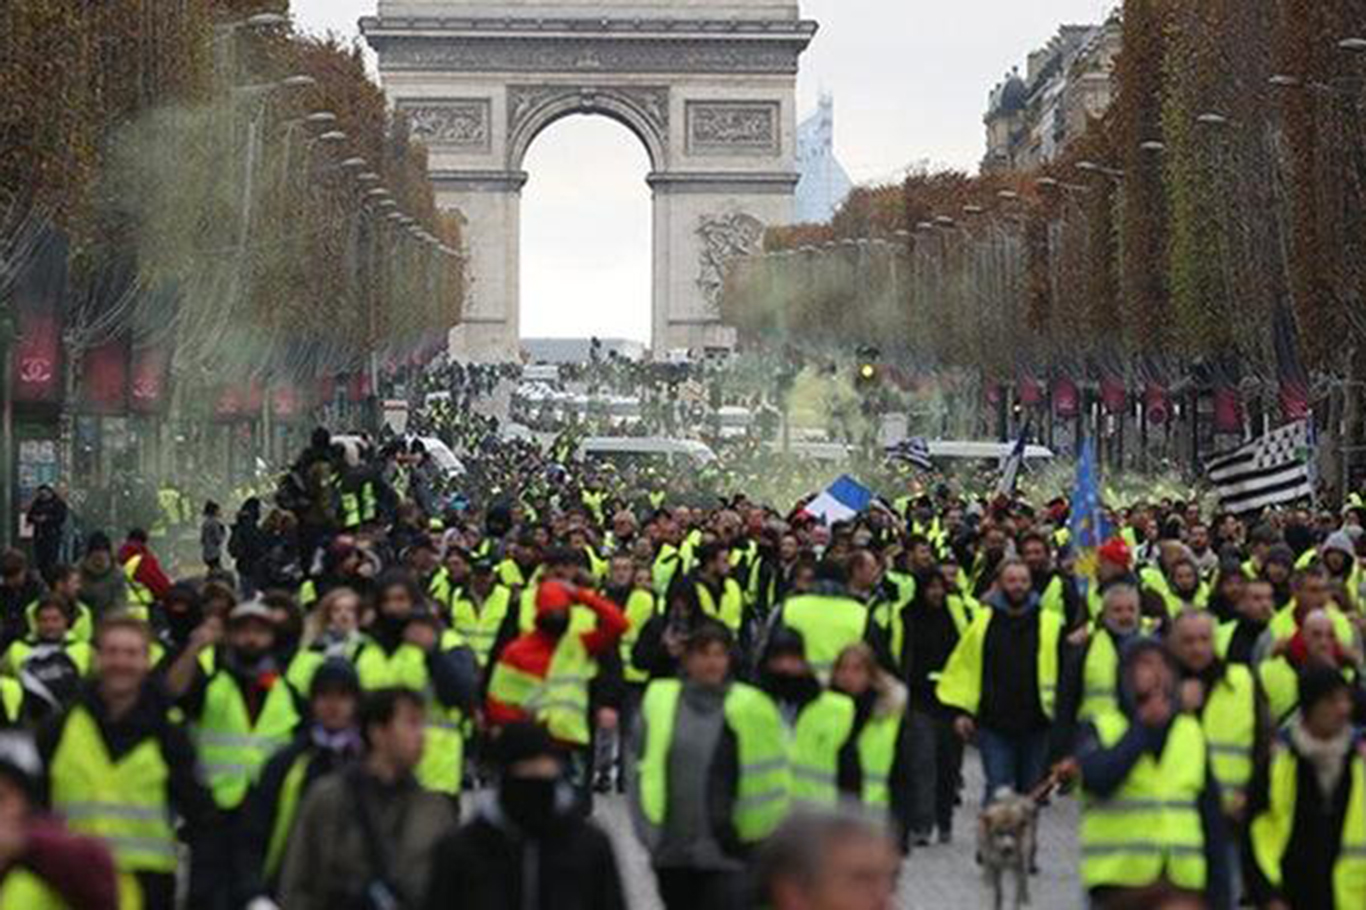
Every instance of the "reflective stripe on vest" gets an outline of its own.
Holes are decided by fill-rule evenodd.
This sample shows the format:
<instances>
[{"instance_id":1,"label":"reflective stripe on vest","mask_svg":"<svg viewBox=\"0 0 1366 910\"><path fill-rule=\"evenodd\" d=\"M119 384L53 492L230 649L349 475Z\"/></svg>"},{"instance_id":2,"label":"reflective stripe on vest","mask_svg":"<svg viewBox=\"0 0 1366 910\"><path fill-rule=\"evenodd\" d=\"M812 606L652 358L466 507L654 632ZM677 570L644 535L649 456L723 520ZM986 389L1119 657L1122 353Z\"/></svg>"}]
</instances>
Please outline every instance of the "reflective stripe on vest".
<instances>
[{"instance_id":1,"label":"reflective stripe on vest","mask_svg":"<svg viewBox=\"0 0 1366 910\"><path fill-rule=\"evenodd\" d=\"M1270 769L1267 807L1251 821L1249 832L1253 856L1262 874L1271 886L1278 889L1284 885L1283 860L1294 832L1300 759L1285 742L1280 741L1274 750ZM1361 755L1359 738L1349 753L1350 792L1341 835L1341 848L1335 860L1333 872L1334 910L1366 907L1366 759Z\"/></svg>"},{"instance_id":2,"label":"reflective stripe on vest","mask_svg":"<svg viewBox=\"0 0 1366 910\"><path fill-rule=\"evenodd\" d=\"M1185 714L1174 719L1160 758L1146 753L1134 764L1120 788L1104 800L1085 790L1081 834L1082 877L1085 887L1146 887L1165 878L1179 888L1202 891L1206 882L1203 827L1197 803L1206 781L1206 746L1199 722ZM1111 749L1129 728L1129 720L1118 712L1109 712L1094 719L1101 746Z\"/></svg>"},{"instance_id":3,"label":"reflective stripe on vest","mask_svg":"<svg viewBox=\"0 0 1366 910\"><path fill-rule=\"evenodd\" d=\"M450 795L459 795L463 777L464 731L464 714L457 708L449 708L436 702L427 669L425 653L418 647L404 642L389 655L377 644L370 642L357 654L355 664L362 688L368 691L397 687L407 688L424 696L427 701L424 750L416 772L417 780L428 789ZM446 650L459 644L459 637L447 631L442 638L441 647Z\"/></svg>"},{"instance_id":4,"label":"reflective stripe on vest","mask_svg":"<svg viewBox=\"0 0 1366 910\"><path fill-rule=\"evenodd\" d=\"M200 716L194 726L194 734L200 757L216 802L222 808L231 809L241 805L251 784L272 753L287 744L300 719L296 706L292 688L283 677L278 678L266 696L265 701L254 723L250 719L245 701L237 683L228 672L215 672L209 679Z\"/></svg>"},{"instance_id":5,"label":"reflective stripe on vest","mask_svg":"<svg viewBox=\"0 0 1366 910\"><path fill-rule=\"evenodd\" d=\"M147 737L117 761L112 760L97 724L86 708L78 705L67 715L49 770L52 809L65 817L73 832L101 838L110 848L119 871L173 873L177 867L177 854L168 801L169 772L157 738Z\"/></svg>"},{"instance_id":6,"label":"reflective stripe on vest","mask_svg":"<svg viewBox=\"0 0 1366 910\"><path fill-rule=\"evenodd\" d=\"M787 734L778 711L767 695L751 687L736 682L728 689L723 708L727 726L736 741L739 776L731 821L741 843L756 843L768 837L784 819L788 810L790 783L787 753ZM660 830L665 824L669 800L669 761L682 686L678 680L656 680L647 689L640 709L646 737L638 770L635 797L646 825Z\"/></svg>"},{"instance_id":7,"label":"reflective stripe on vest","mask_svg":"<svg viewBox=\"0 0 1366 910\"><path fill-rule=\"evenodd\" d=\"M995 610L986 607L974 620L951 654L938 683L936 693L942 703L973 715L977 714L981 698L985 642ZM1061 640L1062 618L1053 612L1037 611L1036 616L1039 623L1039 651L1036 662L1036 682L1042 710L1049 719L1053 718L1057 692L1058 670L1058 648Z\"/></svg>"},{"instance_id":8,"label":"reflective stripe on vest","mask_svg":"<svg viewBox=\"0 0 1366 910\"><path fill-rule=\"evenodd\" d=\"M1224 676L1209 693L1201 717L1207 743L1211 769L1226 802L1234 801L1244 794L1251 779L1253 768L1253 751L1256 729L1255 685L1250 671L1240 664L1226 667Z\"/></svg>"},{"instance_id":9,"label":"reflective stripe on vest","mask_svg":"<svg viewBox=\"0 0 1366 910\"><path fill-rule=\"evenodd\" d=\"M798 716L792 732L791 765L793 800L812 805L832 807L838 803L838 777L840 753L852 733L855 720L855 705L848 696L832 692L826 692L806 706Z\"/></svg>"},{"instance_id":10,"label":"reflective stripe on vest","mask_svg":"<svg viewBox=\"0 0 1366 910\"><path fill-rule=\"evenodd\" d=\"M589 707L589 686L597 671L597 665L583 646L582 637L572 628L561 636L543 679L500 661L495 665L488 692L490 697L508 706L522 711L544 725L556 740L575 745L588 745L591 735L588 719Z\"/></svg>"}]
</instances>

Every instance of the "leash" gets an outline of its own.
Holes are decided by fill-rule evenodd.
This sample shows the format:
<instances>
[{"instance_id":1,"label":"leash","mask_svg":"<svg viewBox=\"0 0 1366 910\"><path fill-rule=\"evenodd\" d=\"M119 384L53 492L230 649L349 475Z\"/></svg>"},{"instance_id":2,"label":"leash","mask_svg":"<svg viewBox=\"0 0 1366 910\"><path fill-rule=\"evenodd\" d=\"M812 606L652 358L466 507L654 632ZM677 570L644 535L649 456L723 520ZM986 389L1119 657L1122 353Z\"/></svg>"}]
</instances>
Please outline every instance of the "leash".
<instances>
[{"instance_id":1,"label":"leash","mask_svg":"<svg viewBox=\"0 0 1366 910\"><path fill-rule=\"evenodd\" d=\"M1058 773L1054 771L1049 773L1040 783L1027 794L1027 798L1038 807L1048 800L1058 791L1062 782Z\"/></svg>"}]
</instances>

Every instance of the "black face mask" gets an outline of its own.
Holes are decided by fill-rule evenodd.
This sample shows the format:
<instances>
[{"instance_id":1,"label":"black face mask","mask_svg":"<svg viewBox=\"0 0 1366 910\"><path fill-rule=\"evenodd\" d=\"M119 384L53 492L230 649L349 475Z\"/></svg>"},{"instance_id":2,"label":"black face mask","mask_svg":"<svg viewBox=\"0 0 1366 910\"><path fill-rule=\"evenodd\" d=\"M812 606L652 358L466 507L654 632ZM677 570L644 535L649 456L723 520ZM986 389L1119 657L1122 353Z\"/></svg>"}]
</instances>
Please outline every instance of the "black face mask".
<instances>
[{"instance_id":1,"label":"black face mask","mask_svg":"<svg viewBox=\"0 0 1366 910\"><path fill-rule=\"evenodd\" d=\"M815 677L768 674L761 687L772 697L778 701L794 704L802 704L815 698L820 693L820 683Z\"/></svg>"},{"instance_id":2,"label":"black face mask","mask_svg":"<svg viewBox=\"0 0 1366 910\"><path fill-rule=\"evenodd\" d=\"M552 611L543 613L537 616L536 625L538 629L554 637L559 637L568 629L570 621L569 611Z\"/></svg>"},{"instance_id":3,"label":"black face mask","mask_svg":"<svg viewBox=\"0 0 1366 910\"><path fill-rule=\"evenodd\" d=\"M550 779L534 779L510 777L502 781L499 792L500 804L510 820L522 831L533 836L543 835L552 827L557 818L556 806L558 782Z\"/></svg>"}]
</instances>

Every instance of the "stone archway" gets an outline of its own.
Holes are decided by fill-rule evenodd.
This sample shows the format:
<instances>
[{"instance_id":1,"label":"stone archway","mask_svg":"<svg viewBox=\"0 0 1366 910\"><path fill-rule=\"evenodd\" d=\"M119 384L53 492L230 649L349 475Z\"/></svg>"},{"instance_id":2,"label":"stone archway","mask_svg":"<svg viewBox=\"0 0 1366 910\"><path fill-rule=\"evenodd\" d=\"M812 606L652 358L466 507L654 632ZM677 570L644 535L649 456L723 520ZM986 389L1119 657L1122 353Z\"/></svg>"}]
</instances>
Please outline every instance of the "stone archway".
<instances>
[{"instance_id":1,"label":"stone archway","mask_svg":"<svg viewBox=\"0 0 1366 910\"><path fill-rule=\"evenodd\" d=\"M525 0L498 4L477 0L380 0L379 17L362 20L363 33L379 55L380 76L393 105L408 113L415 132L431 149L431 171L441 205L459 209L467 219L470 283L464 323L452 334L452 349L459 356L488 359L512 356L518 344L520 195L527 178L521 164L535 137L558 119L577 114L601 115L620 121L641 140L650 158L653 211L652 346L658 352L731 346L734 333L719 322L717 304L726 260L756 248L766 226L790 222L795 184L795 86L799 58L817 30L790 0L605 0L595 5L576 0Z\"/></svg>"}]
</instances>

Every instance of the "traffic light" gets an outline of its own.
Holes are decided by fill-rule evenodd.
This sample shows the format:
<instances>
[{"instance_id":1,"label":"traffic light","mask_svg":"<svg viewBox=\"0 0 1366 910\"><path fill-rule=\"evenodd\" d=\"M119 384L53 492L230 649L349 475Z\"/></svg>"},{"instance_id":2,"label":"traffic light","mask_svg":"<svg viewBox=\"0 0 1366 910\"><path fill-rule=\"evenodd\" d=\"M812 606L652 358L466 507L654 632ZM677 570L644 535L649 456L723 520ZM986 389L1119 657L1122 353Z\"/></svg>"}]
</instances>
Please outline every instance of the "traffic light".
<instances>
[{"instance_id":1,"label":"traffic light","mask_svg":"<svg viewBox=\"0 0 1366 910\"><path fill-rule=\"evenodd\" d=\"M872 346L861 346L858 350L858 364L855 379L856 386L863 391L870 391L878 385L881 379L880 352Z\"/></svg>"}]
</instances>

